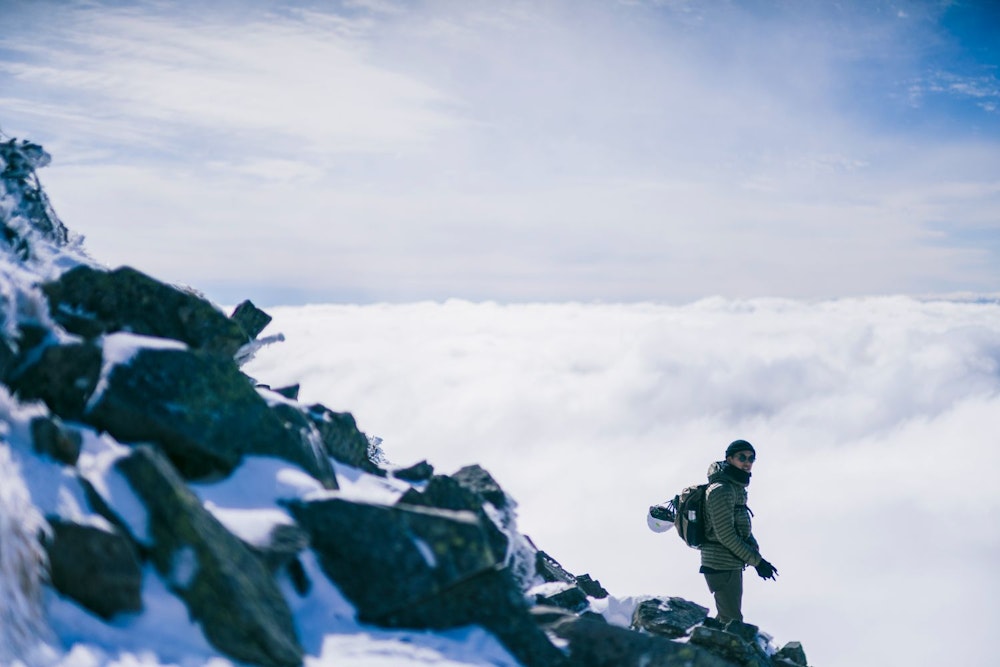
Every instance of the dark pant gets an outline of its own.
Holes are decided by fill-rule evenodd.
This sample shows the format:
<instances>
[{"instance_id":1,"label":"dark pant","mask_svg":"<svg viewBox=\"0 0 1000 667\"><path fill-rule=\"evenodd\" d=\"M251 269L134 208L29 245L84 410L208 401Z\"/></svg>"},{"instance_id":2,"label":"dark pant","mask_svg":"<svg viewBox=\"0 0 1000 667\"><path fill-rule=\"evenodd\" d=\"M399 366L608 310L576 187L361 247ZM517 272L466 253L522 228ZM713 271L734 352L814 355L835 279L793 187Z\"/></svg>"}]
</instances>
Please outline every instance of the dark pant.
<instances>
[{"instance_id":1,"label":"dark pant","mask_svg":"<svg viewBox=\"0 0 1000 667\"><path fill-rule=\"evenodd\" d=\"M741 610L743 587L743 570L728 570L711 573L704 573L710 592L714 595L719 621L724 623L734 620L742 622L743 618Z\"/></svg>"}]
</instances>

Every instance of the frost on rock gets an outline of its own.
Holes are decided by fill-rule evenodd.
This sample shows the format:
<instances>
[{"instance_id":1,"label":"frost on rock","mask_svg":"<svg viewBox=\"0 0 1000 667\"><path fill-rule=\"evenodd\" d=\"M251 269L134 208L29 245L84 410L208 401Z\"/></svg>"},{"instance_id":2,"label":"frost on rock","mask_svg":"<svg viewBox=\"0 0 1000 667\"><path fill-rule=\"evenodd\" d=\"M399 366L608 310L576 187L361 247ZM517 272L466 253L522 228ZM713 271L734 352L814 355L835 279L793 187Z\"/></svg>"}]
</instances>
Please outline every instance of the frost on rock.
<instances>
[{"instance_id":1,"label":"frost on rock","mask_svg":"<svg viewBox=\"0 0 1000 667\"><path fill-rule=\"evenodd\" d=\"M45 521L33 503L27 487L6 443L0 440L0 600L4 601L0 607L0 664L7 664L34 649L51 635L44 609L42 593L47 561L45 552L38 538L47 528Z\"/></svg>"}]
</instances>

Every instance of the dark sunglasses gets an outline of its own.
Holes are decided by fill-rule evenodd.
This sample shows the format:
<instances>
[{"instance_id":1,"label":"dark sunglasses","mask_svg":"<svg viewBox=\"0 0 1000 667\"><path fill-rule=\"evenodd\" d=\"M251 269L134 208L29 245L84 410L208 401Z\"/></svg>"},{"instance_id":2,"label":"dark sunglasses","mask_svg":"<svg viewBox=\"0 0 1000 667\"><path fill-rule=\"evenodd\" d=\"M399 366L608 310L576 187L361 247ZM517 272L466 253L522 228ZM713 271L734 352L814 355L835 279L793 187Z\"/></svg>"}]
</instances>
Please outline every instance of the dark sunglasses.
<instances>
[{"instance_id":1,"label":"dark sunglasses","mask_svg":"<svg viewBox=\"0 0 1000 667\"><path fill-rule=\"evenodd\" d=\"M737 456L738 460L742 463L748 462L753 463L755 462L755 455L748 456L742 453L738 453Z\"/></svg>"}]
</instances>

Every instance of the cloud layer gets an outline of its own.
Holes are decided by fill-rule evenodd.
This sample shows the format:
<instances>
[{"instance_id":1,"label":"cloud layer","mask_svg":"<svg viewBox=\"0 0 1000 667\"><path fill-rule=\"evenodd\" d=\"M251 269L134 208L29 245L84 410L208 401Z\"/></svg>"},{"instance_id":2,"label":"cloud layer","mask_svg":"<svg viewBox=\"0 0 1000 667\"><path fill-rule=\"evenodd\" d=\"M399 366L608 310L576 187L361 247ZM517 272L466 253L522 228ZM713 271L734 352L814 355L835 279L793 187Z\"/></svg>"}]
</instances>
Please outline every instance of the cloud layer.
<instances>
[{"instance_id":1,"label":"cloud layer","mask_svg":"<svg viewBox=\"0 0 1000 667\"><path fill-rule=\"evenodd\" d=\"M472 462L485 466L520 503L520 528L573 572L589 572L616 595L678 594L709 606L696 554L671 535L656 535L645 529L645 508L704 478L706 468L733 438L748 438L759 450L749 501L764 554L782 570L778 582L747 581L745 613L782 641L801 639L817 665L989 663L988 629L1000 621L997 613L1000 498L988 472L1000 423L1000 315L997 304L884 298L818 302L710 299L687 306L502 305L456 301L404 305L324 306L274 309L270 332L283 331L288 341L260 353L247 372L274 386L301 382L301 399L352 412L365 432L382 437L388 458L403 465L425 458L446 474Z\"/></svg>"},{"instance_id":2,"label":"cloud layer","mask_svg":"<svg viewBox=\"0 0 1000 667\"><path fill-rule=\"evenodd\" d=\"M112 265L131 264L161 277L195 285L224 302L252 294L266 303L402 301L456 297L508 301L688 301L709 295L807 297L998 290L1000 82L969 36L952 25L963 8L913 2L902 12L885 3L554 2L349 2L319 11L297 2L201 6L83 3L35 3L7 13L10 27L0 39L0 99L4 131L43 142L57 159L44 180L64 219L87 237L92 253Z\"/></svg>"}]
</instances>

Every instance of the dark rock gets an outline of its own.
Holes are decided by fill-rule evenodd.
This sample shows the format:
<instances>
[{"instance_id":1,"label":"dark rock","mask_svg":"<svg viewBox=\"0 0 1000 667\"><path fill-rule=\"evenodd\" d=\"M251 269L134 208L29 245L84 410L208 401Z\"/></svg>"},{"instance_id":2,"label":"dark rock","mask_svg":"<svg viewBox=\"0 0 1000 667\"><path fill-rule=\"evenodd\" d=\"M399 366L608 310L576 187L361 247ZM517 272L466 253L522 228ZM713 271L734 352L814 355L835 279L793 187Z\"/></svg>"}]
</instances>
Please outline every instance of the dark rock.
<instances>
[{"instance_id":1,"label":"dark rock","mask_svg":"<svg viewBox=\"0 0 1000 667\"><path fill-rule=\"evenodd\" d=\"M487 535L492 550L501 560L505 559L509 544L508 538L489 517L483 508L485 499L479 494L452 477L444 475L435 475L428 482L423 490L410 489L400 497L398 503L404 505L423 506L456 511L471 511L477 516Z\"/></svg>"},{"instance_id":2,"label":"dark rock","mask_svg":"<svg viewBox=\"0 0 1000 667\"><path fill-rule=\"evenodd\" d=\"M122 443L152 442L162 449L185 478L196 479L229 474L247 454L271 456L297 464L328 488L336 488L336 481L328 460L302 429L311 426L303 419L297 424L290 423L294 409L282 414L270 408L231 360L209 353L176 349L148 349L140 349L128 364L115 365L108 373L106 386L85 417L86 422L109 433Z\"/></svg>"},{"instance_id":3,"label":"dark rock","mask_svg":"<svg viewBox=\"0 0 1000 667\"><path fill-rule=\"evenodd\" d=\"M548 626L549 631L568 642L569 663L575 667L733 667L731 663L695 645L673 641L664 637L634 631L585 616L566 619Z\"/></svg>"},{"instance_id":4,"label":"dark rock","mask_svg":"<svg viewBox=\"0 0 1000 667\"><path fill-rule=\"evenodd\" d=\"M237 306L230 317L239 324L246 333L249 339L255 339L272 320L271 316L258 308L250 300L245 300Z\"/></svg>"},{"instance_id":5,"label":"dark rock","mask_svg":"<svg viewBox=\"0 0 1000 667\"><path fill-rule=\"evenodd\" d=\"M305 595L312 586L297 556L309 546L309 537L307 533L295 524L279 524L273 528L264 545L249 545L254 552L261 558L273 575L283 571L287 574L295 590L301 595Z\"/></svg>"},{"instance_id":6,"label":"dark rock","mask_svg":"<svg viewBox=\"0 0 1000 667\"><path fill-rule=\"evenodd\" d=\"M393 476L399 479L413 483L427 481L434 475L434 467L425 460L406 468L393 471Z\"/></svg>"},{"instance_id":7,"label":"dark rock","mask_svg":"<svg viewBox=\"0 0 1000 667\"><path fill-rule=\"evenodd\" d=\"M292 615L274 579L260 558L207 511L194 493L190 491L165 457L152 447L143 445L135 448L129 456L114 464L147 509L151 561L173 592L184 601L191 615L201 626L206 637L218 650L239 661L257 665L281 667L302 665L303 651L298 641Z\"/></svg>"},{"instance_id":8,"label":"dark rock","mask_svg":"<svg viewBox=\"0 0 1000 667\"><path fill-rule=\"evenodd\" d=\"M759 633L759 627L755 625L745 623L740 621L732 620L725 625L725 631L736 635L748 643L756 641Z\"/></svg>"},{"instance_id":9,"label":"dark rock","mask_svg":"<svg viewBox=\"0 0 1000 667\"><path fill-rule=\"evenodd\" d=\"M687 635L690 630L703 622L708 617L709 609L678 597L672 597L666 600L654 598L642 601L636 607L633 613L631 625L633 629L645 630L650 633L670 638L678 638Z\"/></svg>"},{"instance_id":10,"label":"dark rock","mask_svg":"<svg viewBox=\"0 0 1000 667\"><path fill-rule=\"evenodd\" d=\"M65 419L72 421L81 421L88 400L96 385L101 372L102 350L92 343L71 343L63 345L50 345L41 350L34 359L29 359L17 369L9 380L11 387L22 401L43 400L52 412Z\"/></svg>"},{"instance_id":11,"label":"dark rock","mask_svg":"<svg viewBox=\"0 0 1000 667\"><path fill-rule=\"evenodd\" d=\"M548 595L536 595L536 603L540 605L559 607L577 613L581 612L589 606L589 602L585 593L577 586L570 586L556 593Z\"/></svg>"},{"instance_id":12,"label":"dark rock","mask_svg":"<svg viewBox=\"0 0 1000 667\"><path fill-rule=\"evenodd\" d=\"M788 663L802 667L807 667L808 664L805 652L800 642L795 641L786 643L775 655L774 658L784 660Z\"/></svg>"},{"instance_id":13,"label":"dark rock","mask_svg":"<svg viewBox=\"0 0 1000 667\"><path fill-rule=\"evenodd\" d=\"M507 507L507 498L506 494L492 476L484 469L478 465L471 465L462 468L451 476L454 480L467 489L482 496L486 501L491 503L498 509L503 509Z\"/></svg>"},{"instance_id":14,"label":"dark rock","mask_svg":"<svg viewBox=\"0 0 1000 667\"><path fill-rule=\"evenodd\" d=\"M577 585L589 596L598 599L602 599L609 596L609 592L601 586L600 582L591 578L590 574L583 574L576 577Z\"/></svg>"},{"instance_id":15,"label":"dark rock","mask_svg":"<svg viewBox=\"0 0 1000 667\"><path fill-rule=\"evenodd\" d=\"M42 289L48 298L52 317L69 332L90 338L103 334L121 331L182 341L192 348L217 353L231 358L239 348L251 340L238 322L229 318L205 299L163 283L130 267L122 267L110 272L98 270L87 266L79 266L61 275L58 280L42 285Z\"/></svg>"},{"instance_id":16,"label":"dark rock","mask_svg":"<svg viewBox=\"0 0 1000 667\"><path fill-rule=\"evenodd\" d=\"M61 594L74 600L82 606L105 619L109 619L120 613L136 613L143 609L141 596L142 572L136 549L128 536L115 527L103 528L69 522L57 517L47 517L52 530L51 537L45 540L52 586Z\"/></svg>"},{"instance_id":17,"label":"dark rock","mask_svg":"<svg viewBox=\"0 0 1000 667\"><path fill-rule=\"evenodd\" d=\"M341 413L335 412L320 404L316 404L309 407L306 414L319 431L326 454L337 461L376 475L385 476L386 472L370 459L368 439L357 427L354 417L349 413Z\"/></svg>"},{"instance_id":18,"label":"dark rock","mask_svg":"<svg viewBox=\"0 0 1000 667\"><path fill-rule=\"evenodd\" d=\"M273 389L274 392L282 396L291 400L297 400L300 389L300 384L295 384L289 386Z\"/></svg>"},{"instance_id":19,"label":"dark rock","mask_svg":"<svg viewBox=\"0 0 1000 667\"><path fill-rule=\"evenodd\" d=\"M544 551L540 550L536 552L536 569L537 573L545 582L564 582L574 584L576 583L576 577L564 569L557 561Z\"/></svg>"},{"instance_id":20,"label":"dark rock","mask_svg":"<svg viewBox=\"0 0 1000 667\"><path fill-rule=\"evenodd\" d=\"M75 465L79 457L82 445L82 434L76 429L65 426L58 417L38 417L31 420L30 429L35 452L42 454L68 465Z\"/></svg>"},{"instance_id":21,"label":"dark rock","mask_svg":"<svg viewBox=\"0 0 1000 667\"><path fill-rule=\"evenodd\" d=\"M717 630L703 626L695 627L690 639L690 643L701 647L731 662L744 667L772 667L770 659L756 642L748 642L736 634L730 632Z\"/></svg>"},{"instance_id":22,"label":"dark rock","mask_svg":"<svg viewBox=\"0 0 1000 667\"><path fill-rule=\"evenodd\" d=\"M323 571L357 608L359 620L384 626L441 629L477 623L494 633L517 658L527 665L559 665L562 657L530 617L524 598L508 571L500 567L501 560L492 550L481 522L474 513L400 504L391 507L350 501L336 497L313 501L294 501L288 504L294 517L309 533Z\"/></svg>"}]
</instances>

